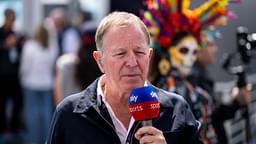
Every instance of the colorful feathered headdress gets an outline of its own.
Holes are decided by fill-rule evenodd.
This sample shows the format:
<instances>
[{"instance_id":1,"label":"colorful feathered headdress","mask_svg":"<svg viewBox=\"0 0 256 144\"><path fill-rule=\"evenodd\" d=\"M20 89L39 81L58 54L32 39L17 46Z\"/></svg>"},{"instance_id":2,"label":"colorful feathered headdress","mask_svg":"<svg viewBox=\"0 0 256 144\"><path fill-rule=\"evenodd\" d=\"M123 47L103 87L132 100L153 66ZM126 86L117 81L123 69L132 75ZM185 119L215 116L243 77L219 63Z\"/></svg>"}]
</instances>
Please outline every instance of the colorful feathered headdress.
<instances>
[{"instance_id":1,"label":"colorful feathered headdress","mask_svg":"<svg viewBox=\"0 0 256 144\"><path fill-rule=\"evenodd\" d=\"M190 0L145 0L145 6L144 10L142 14L142 19L149 29L150 32L156 40L160 43L161 47L165 48L171 45L172 39L177 33L182 32L187 32L191 34L200 42L201 35L202 31L207 31L210 27L224 24L226 18L234 18L235 16L231 11L227 9L227 5L232 2L235 3L239 3L241 0L209 0L197 8L193 10L189 9L190 4Z\"/></svg>"}]
</instances>

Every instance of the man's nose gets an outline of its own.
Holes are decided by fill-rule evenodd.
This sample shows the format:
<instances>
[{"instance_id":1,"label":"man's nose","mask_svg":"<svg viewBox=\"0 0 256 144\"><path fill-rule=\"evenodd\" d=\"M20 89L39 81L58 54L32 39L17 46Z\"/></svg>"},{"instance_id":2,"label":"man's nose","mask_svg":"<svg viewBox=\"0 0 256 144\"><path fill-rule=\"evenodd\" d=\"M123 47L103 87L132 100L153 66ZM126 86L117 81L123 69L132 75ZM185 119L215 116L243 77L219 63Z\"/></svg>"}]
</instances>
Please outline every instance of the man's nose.
<instances>
[{"instance_id":1,"label":"man's nose","mask_svg":"<svg viewBox=\"0 0 256 144\"><path fill-rule=\"evenodd\" d=\"M137 66L138 62L136 57L135 54L131 54L127 57L126 61L126 65L130 67L134 67Z\"/></svg>"}]
</instances>

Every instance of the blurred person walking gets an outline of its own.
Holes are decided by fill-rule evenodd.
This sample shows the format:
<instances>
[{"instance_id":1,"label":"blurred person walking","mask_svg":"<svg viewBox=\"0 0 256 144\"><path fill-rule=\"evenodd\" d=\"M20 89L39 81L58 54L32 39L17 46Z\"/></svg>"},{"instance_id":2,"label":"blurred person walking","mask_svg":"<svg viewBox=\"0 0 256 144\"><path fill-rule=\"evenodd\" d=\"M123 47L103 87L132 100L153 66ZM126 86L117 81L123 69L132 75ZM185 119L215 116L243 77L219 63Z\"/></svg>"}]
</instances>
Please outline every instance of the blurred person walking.
<instances>
[{"instance_id":1,"label":"blurred person walking","mask_svg":"<svg viewBox=\"0 0 256 144\"><path fill-rule=\"evenodd\" d=\"M64 9L60 8L56 8L51 11L49 15L46 19L45 21L45 25L48 31L50 40L50 45L57 47L56 52L59 56L60 56L67 53L75 53L78 51L81 44L80 41L80 33L78 28L81 23L83 20L82 15L77 15L76 17L72 18L73 20L70 25L67 20Z\"/></svg>"},{"instance_id":2,"label":"blurred person walking","mask_svg":"<svg viewBox=\"0 0 256 144\"><path fill-rule=\"evenodd\" d=\"M34 34L33 39L27 41L24 46L22 54L21 61L20 73L23 90L24 96L25 112L24 110L25 116L25 121L27 130L26 135L27 143L40 144L44 143L45 137L46 139L47 130L49 126L52 113L52 95L53 83L54 67L56 58L55 47L50 47L48 39L48 32L44 26L40 25L36 30Z\"/></svg>"},{"instance_id":3,"label":"blurred person walking","mask_svg":"<svg viewBox=\"0 0 256 144\"><path fill-rule=\"evenodd\" d=\"M22 97L20 83L18 75L19 63L19 51L17 47L17 36L13 30L13 26L15 22L15 11L9 8L4 11L4 23L0 30L0 85L1 89L0 98L0 144L2 139L4 140L10 138L11 134L17 134L21 129L21 125L22 101ZM10 101L12 105L11 110L10 117L8 117L8 108L10 108Z\"/></svg>"},{"instance_id":4,"label":"blurred person walking","mask_svg":"<svg viewBox=\"0 0 256 144\"><path fill-rule=\"evenodd\" d=\"M45 19L44 24L48 32L49 40L49 44L51 47L55 47L55 52L57 56L59 56L63 54L63 49L62 45L63 39L63 34L65 30L65 17L63 9L57 8L55 9L54 9L50 12L49 16Z\"/></svg>"}]
</instances>

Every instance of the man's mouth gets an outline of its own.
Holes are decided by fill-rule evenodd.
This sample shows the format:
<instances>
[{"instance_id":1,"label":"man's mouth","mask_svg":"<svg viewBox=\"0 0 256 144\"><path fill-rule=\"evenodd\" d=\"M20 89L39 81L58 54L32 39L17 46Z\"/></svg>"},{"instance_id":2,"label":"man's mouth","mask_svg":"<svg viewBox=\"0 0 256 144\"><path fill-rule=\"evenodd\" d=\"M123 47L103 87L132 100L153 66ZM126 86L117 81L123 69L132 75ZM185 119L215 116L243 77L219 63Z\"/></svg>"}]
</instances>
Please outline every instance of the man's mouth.
<instances>
[{"instance_id":1,"label":"man's mouth","mask_svg":"<svg viewBox=\"0 0 256 144\"><path fill-rule=\"evenodd\" d=\"M125 74L121 76L128 77L133 77L140 76L140 74Z\"/></svg>"}]
</instances>

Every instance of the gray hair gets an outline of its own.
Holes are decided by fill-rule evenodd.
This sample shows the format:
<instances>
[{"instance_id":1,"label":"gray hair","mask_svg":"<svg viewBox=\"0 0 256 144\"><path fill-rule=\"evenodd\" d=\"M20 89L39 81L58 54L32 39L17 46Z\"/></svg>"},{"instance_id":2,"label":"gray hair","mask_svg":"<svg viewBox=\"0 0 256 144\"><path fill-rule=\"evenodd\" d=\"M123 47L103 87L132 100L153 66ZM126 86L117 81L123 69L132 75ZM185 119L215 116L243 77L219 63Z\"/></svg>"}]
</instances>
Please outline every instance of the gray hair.
<instances>
[{"instance_id":1,"label":"gray hair","mask_svg":"<svg viewBox=\"0 0 256 144\"><path fill-rule=\"evenodd\" d=\"M148 44L150 44L150 34L146 26L140 18L131 13L125 12L112 12L104 18L103 19L100 23L97 29L96 33L95 38L97 49L99 51L103 52L103 38L106 33L111 27L120 26L124 26L131 25L138 26L143 32L144 33L147 40Z\"/></svg>"}]
</instances>

